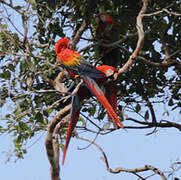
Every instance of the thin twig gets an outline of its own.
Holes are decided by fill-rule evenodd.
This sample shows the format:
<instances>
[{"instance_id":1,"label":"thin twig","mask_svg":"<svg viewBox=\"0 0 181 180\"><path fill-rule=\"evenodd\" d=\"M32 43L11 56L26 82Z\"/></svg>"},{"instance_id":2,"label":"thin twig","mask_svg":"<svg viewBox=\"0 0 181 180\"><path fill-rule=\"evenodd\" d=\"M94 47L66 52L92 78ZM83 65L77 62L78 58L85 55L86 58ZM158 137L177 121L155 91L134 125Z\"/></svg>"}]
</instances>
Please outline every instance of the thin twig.
<instances>
[{"instance_id":1,"label":"thin twig","mask_svg":"<svg viewBox=\"0 0 181 180\"><path fill-rule=\"evenodd\" d=\"M144 167L132 169L122 168L119 167L114 169L113 171L109 166L108 160L106 155L103 149L97 144L95 142L85 138L79 137L77 138L88 142L94 145L99 149L103 156L102 158L101 158L106 166L107 171L110 171L108 172L116 174L122 172L126 172L131 173L137 176L137 173L145 171L149 171L150 170L154 172L154 173L159 175L160 176L162 180L167 180L163 172L155 167L154 167L150 165L145 165Z\"/></svg>"},{"instance_id":2,"label":"thin twig","mask_svg":"<svg viewBox=\"0 0 181 180\"><path fill-rule=\"evenodd\" d=\"M3 0L0 0L0 2L6 5L16 11L17 13L22 14L22 12L14 7L13 6L12 4L8 3Z\"/></svg>"},{"instance_id":3,"label":"thin twig","mask_svg":"<svg viewBox=\"0 0 181 180\"><path fill-rule=\"evenodd\" d=\"M176 123L165 120L162 120L159 122L154 123L156 122L150 122L140 121L136 119L130 118L125 119L133 122L134 122L138 124L145 125L141 128L149 128L156 127L169 128L173 127L176 128L181 131L181 124ZM124 128L128 128L128 127L124 126L126 127ZM129 129L130 128L131 128L130 126Z\"/></svg>"},{"instance_id":4,"label":"thin twig","mask_svg":"<svg viewBox=\"0 0 181 180\"><path fill-rule=\"evenodd\" d=\"M169 9L163 8L162 10L151 13L147 14L143 14L143 16L147 17L145 16L153 16L158 15L164 12L167 12L165 13L170 14L176 16L181 16L181 14L179 13L174 12L167 10Z\"/></svg>"}]
</instances>

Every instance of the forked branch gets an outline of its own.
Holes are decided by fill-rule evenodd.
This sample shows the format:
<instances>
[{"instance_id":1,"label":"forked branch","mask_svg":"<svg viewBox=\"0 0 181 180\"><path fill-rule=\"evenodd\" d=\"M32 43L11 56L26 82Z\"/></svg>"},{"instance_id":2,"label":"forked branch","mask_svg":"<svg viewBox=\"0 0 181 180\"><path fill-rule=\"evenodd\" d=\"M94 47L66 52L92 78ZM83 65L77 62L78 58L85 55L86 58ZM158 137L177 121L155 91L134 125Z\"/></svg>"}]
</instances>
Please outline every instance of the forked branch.
<instances>
[{"instance_id":1,"label":"forked branch","mask_svg":"<svg viewBox=\"0 0 181 180\"><path fill-rule=\"evenodd\" d=\"M143 4L141 9L136 19L136 25L138 36L137 46L136 47L134 51L130 56L128 60L124 65L123 67L119 69L118 73L119 75L123 73L128 70L128 68L136 61L134 61L135 59L138 55L142 47L144 40L144 33L142 21L143 17L143 15L146 11L148 2L148 0L142 0L142 2Z\"/></svg>"},{"instance_id":2,"label":"forked branch","mask_svg":"<svg viewBox=\"0 0 181 180\"><path fill-rule=\"evenodd\" d=\"M57 130L57 126L60 122L61 124L61 126L66 123L67 117L69 113L71 106L71 104L70 104L66 106L56 114L50 122L49 126L48 126L46 138L45 143L47 154L48 159L50 163L51 180L60 180L59 173L60 170L59 165L59 149L58 145ZM64 116L64 121L63 119Z\"/></svg>"},{"instance_id":3,"label":"forked branch","mask_svg":"<svg viewBox=\"0 0 181 180\"><path fill-rule=\"evenodd\" d=\"M114 169L114 170L109 167L109 165L107 157L103 149L97 144L95 142L85 138L79 137L77 138L88 142L92 144L99 149L100 152L102 153L103 157L101 158L103 161L106 167L107 171L110 171L108 172L116 174L119 173L124 172L131 173L135 175L141 177L139 178L146 179L136 174L138 173L146 171L152 171L156 174L159 175L162 180L167 180L167 179L162 171L151 165L146 165L140 168L130 169L118 167Z\"/></svg>"}]
</instances>

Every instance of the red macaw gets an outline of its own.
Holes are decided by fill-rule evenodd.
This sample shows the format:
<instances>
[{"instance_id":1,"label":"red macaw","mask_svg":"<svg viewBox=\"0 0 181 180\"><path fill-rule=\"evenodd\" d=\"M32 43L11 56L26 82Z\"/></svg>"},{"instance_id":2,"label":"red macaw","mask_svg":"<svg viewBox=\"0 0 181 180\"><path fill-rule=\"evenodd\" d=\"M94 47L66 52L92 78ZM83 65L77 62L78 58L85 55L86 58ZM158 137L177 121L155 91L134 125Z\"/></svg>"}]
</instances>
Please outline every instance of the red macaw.
<instances>
[{"instance_id":1,"label":"red macaw","mask_svg":"<svg viewBox=\"0 0 181 180\"><path fill-rule=\"evenodd\" d=\"M122 128L124 127L123 126L114 110L105 97L103 93L97 84L93 79L94 79L99 83L103 82L111 75L109 74L114 75L114 74L117 70L116 68L109 66L104 65L99 67L95 67L90 65L89 63L84 61L82 56L78 53L70 49L68 43L69 45L69 40L65 38L63 38L58 41L55 48L55 51L57 55L57 62L61 64L61 66L67 70L72 77L80 76L84 81L86 85L90 91L84 90L85 94L81 92L84 87L86 86L82 86L77 93L77 94L72 100L72 104L71 117L69 123L67 134L66 142L63 154L63 157L62 164L64 164L66 153L73 129L74 129L79 117L80 110L81 106L81 101L85 98L90 97L90 92L91 92L95 95L107 111L108 114L112 119L116 125L117 129L118 125Z\"/></svg>"},{"instance_id":2,"label":"red macaw","mask_svg":"<svg viewBox=\"0 0 181 180\"><path fill-rule=\"evenodd\" d=\"M122 124L119 120L116 113L114 111L108 101L105 97L103 93L99 87L98 84L103 84L103 83L111 78L111 80L113 75L119 71L115 68L107 65L102 65L95 68L97 69L104 73L104 77L101 79L97 79L96 82L92 79L87 76L83 77L84 80L86 84L81 86L78 91L76 95L72 97L72 104L71 115L68 127L66 140L63 156L62 164L64 164L65 160L66 154L68 147L72 134L73 131L77 123L79 117L80 111L82 104L83 100L92 96L91 92L92 94L96 96L101 103L105 108L106 109L109 116L111 118L114 120L114 125L117 129L119 125L122 128L124 128Z\"/></svg>"},{"instance_id":3,"label":"red macaw","mask_svg":"<svg viewBox=\"0 0 181 180\"><path fill-rule=\"evenodd\" d=\"M62 38L57 42L55 47L55 51L57 55L57 62L62 65L61 66L67 70L70 75L70 76L74 77L79 76L88 76L91 78L97 78L95 79L102 78L104 75L104 73L96 69L97 68L93 66L84 60L83 56L82 56L77 52L74 51L69 48L69 42L70 40L66 38Z\"/></svg>"},{"instance_id":4,"label":"red macaw","mask_svg":"<svg viewBox=\"0 0 181 180\"><path fill-rule=\"evenodd\" d=\"M115 25L114 24L114 20L106 13L101 13L97 15L96 18L98 21L98 25L96 29L96 36L98 40L99 44L100 43L98 47L100 56L102 57L101 60L102 61L104 65L109 65L115 67L118 65L121 58L121 54L119 48L112 46L114 47L105 47L104 45L113 43L119 40L120 38L119 31Z\"/></svg>"}]
</instances>

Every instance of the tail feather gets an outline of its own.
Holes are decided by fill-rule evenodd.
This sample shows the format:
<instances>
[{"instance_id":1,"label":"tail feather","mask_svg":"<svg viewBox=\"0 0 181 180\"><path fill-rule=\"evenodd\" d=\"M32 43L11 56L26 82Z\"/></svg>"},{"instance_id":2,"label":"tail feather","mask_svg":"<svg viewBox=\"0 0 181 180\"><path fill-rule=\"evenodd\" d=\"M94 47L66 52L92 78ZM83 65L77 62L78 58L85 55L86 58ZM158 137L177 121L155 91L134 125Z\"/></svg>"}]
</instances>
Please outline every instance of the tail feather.
<instances>
[{"instance_id":1,"label":"tail feather","mask_svg":"<svg viewBox=\"0 0 181 180\"><path fill-rule=\"evenodd\" d=\"M108 101L112 107L115 113L117 114L117 86L115 82L111 82L107 84L106 83L105 90L105 95ZM117 125L114 121L114 127L117 128ZM111 121L111 117L110 116L108 117L109 121Z\"/></svg>"},{"instance_id":2,"label":"tail feather","mask_svg":"<svg viewBox=\"0 0 181 180\"><path fill-rule=\"evenodd\" d=\"M115 124L120 126L121 128L125 128L124 127L120 121L117 115L110 104L97 84L94 80L86 76L85 75L84 80L90 89L93 93L98 99L103 106L107 111L108 115L111 117Z\"/></svg>"},{"instance_id":3,"label":"tail feather","mask_svg":"<svg viewBox=\"0 0 181 180\"><path fill-rule=\"evenodd\" d=\"M68 127L66 141L63 153L62 165L64 165L66 156L66 154L68 147L72 134L73 131L76 125L79 118L80 110L81 109L80 104L79 97L77 96L73 96L72 99L72 104L71 115Z\"/></svg>"}]
</instances>

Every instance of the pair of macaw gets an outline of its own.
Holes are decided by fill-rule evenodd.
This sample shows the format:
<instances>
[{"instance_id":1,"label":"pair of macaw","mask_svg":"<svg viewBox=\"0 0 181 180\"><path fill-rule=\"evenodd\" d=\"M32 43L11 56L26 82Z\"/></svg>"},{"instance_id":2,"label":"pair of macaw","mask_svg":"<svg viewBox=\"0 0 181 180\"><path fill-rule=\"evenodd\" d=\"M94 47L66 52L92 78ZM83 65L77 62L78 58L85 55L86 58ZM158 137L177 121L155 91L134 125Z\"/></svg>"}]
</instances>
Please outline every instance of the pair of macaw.
<instances>
[{"instance_id":1,"label":"pair of macaw","mask_svg":"<svg viewBox=\"0 0 181 180\"><path fill-rule=\"evenodd\" d=\"M97 67L93 66L84 60L84 59L79 53L72 50L69 46L69 39L63 38L57 42L55 47L55 51L57 55L57 62L65 69L66 69L70 76L74 78L80 77L85 83L79 87L77 94L72 97L72 104L71 115L69 123L67 132L67 136L64 150L62 164L64 164L67 150L73 131L77 123L79 117L82 101L86 98L91 97L92 94L95 95L100 102L106 110L110 119L113 119L115 128L123 128L123 126L119 119L117 115L117 92L116 87L112 87L106 88L106 95L109 99L107 100L99 86L110 78L114 76L118 71L114 66L110 66L108 61L104 64L109 64L107 65L102 65ZM103 13L98 17L100 20L100 25L105 22L113 24L113 20L112 22L109 15ZM102 29L96 31L101 34ZM110 20L106 22L106 16ZM102 15L105 15L103 19Z\"/></svg>"}]
</instances>

